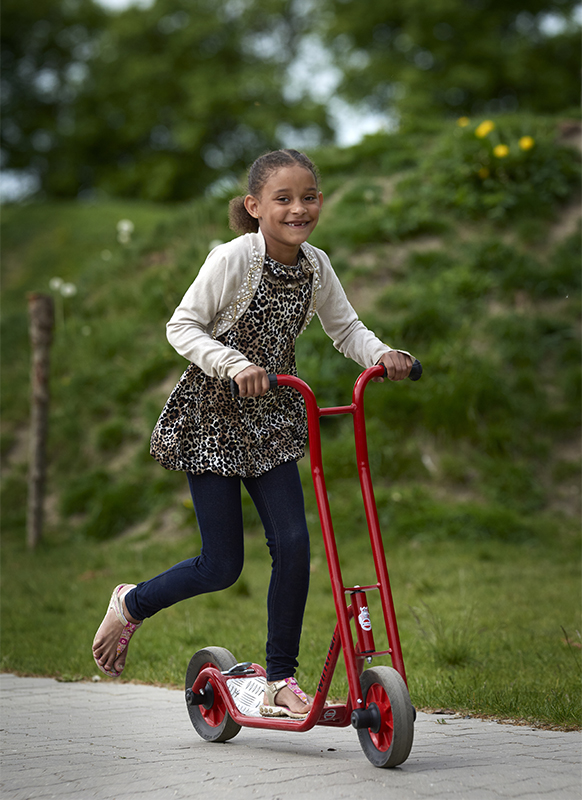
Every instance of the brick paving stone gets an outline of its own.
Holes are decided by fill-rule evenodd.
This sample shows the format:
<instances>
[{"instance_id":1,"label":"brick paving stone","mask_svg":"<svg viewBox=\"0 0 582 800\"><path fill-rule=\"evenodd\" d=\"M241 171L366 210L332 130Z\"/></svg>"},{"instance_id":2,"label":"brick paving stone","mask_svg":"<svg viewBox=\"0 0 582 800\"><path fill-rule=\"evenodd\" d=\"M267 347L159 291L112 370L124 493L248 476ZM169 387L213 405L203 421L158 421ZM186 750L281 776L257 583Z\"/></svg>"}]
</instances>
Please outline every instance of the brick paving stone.
<instances>
[{"instance_id":1,"label":"brick paving stone","mask_svg":"<svg viewBox=\"0 0 582 800\"><path fill-rule=\"evenodd\" d=\"M357 797L363 800L491 800L579 800L582 795L582 733L535 730L483 720L418 713L413 749L406 763L391 771L374 768L362 753L355 730L317 727L306 734L243 728L235 739L220 745L200 740L190 723L181 691L111 681L64 683L44 678L23 678L0 674L1 748L0 796L5 800L179 800L201 796L208 800L332 800Z\"/></svg>"}]
</instances>

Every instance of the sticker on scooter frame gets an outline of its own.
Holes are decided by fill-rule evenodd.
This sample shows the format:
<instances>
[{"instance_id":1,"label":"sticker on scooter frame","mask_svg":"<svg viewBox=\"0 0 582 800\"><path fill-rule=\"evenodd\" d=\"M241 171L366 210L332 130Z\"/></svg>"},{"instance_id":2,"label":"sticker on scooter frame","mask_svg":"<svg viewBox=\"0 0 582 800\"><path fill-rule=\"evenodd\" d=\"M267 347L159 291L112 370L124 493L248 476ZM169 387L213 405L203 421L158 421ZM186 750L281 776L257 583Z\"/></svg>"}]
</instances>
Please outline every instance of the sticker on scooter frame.
<instances>
[{"instance_id":1,"label":"sticker on scooter frame","mask_svg":"<svg viewBox=\"0 0 582 800\"><path fill-rule=\"evenodd\" d=\"M358 621L362 629L366 631L372 631L372 625L368 608L369 607L365 606L360 608L360 612L358 616Z\"/></svg>"}]
</instances>

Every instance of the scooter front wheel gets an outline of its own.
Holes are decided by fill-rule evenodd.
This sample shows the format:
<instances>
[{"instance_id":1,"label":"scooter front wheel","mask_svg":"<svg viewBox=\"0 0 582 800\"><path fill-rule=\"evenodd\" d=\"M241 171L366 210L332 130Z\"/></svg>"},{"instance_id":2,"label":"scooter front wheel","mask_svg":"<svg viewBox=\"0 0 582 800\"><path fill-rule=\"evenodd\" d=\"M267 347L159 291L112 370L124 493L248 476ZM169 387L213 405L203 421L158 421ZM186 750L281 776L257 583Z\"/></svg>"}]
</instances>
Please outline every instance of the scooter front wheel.
<instances>
[{"instance_id":1,"label":"scooter front wheel","mask_svg":"<svg viewBox=\"0 0 582 800\"><path fill-rule=\"evenodd\" d=\"M414 712L405 682L394 668L380 666L365 670L361 677L361 687L366 709L375 704L379 712L380 722L371 728L363 728L358 730L359 741L365 755L374 766L382 768L392 768L406 761L412 747L414 728Z\"/></svg>"},{"instance_id":2,"label":"scooter front wheel","mask_svg":"<svg viewBox=\"0 0 582 800\"><path fill-rule=\"evenodd\" d=\"M188 705L188 710L191 722L198 734L207 741L214 742L224 742L235 737L241 729L240 725L234 721L227 711L226 706L218 691L214 689L209 703L202 705ZM207 666L215 666L221 671L227 671L238 662L230 651L221 647L208 647L196 652L191 659L187 670L185 685L186 691L191 689L200 671Z\"/></svg>"}]
</instances>

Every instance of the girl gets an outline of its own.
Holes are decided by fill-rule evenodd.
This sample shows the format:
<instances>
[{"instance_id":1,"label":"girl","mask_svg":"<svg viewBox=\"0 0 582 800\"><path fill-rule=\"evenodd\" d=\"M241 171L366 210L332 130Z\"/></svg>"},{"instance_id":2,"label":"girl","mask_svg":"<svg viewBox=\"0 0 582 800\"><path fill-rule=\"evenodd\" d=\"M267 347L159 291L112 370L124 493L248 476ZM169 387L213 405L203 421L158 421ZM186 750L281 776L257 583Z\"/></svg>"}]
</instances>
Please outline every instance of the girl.
<instances>
[{"instance_id":1,"label":"girl","mask_svg":"<svg viewBox=\"0 0 582 800\"><path fill-rule=\"evenodd\" d=\"M407 378L414 359L406 352L392 350L363 325L350 305L326 254L306 242L318 221L323 201L315 166L305 155L293 150L279 150L260 157L250 168L247 195L230 202L230 226L244 235L213 249L167 326L168 340L191 363L169 398L152 435L151 453L165 468L186 471L202 539L201 555L180 563L147 582L116 587L92 648L96 664L106 675L117 676L123 672L130 638L146 618L181 600L228 587L236 581L243 567L243 535L240 486L242 480L261 517L273 562L268 595L267 682L261 714L304 718L312 703L296 683L295 674L309 575L309 539L297 463L303 454L308 430L301 396L289 390L269 392L268 373L296 374L295 340L316 313L336 348L365 368L383 362L392 381ZM238 386L239 398L232 398L229 381L232 377Z\"/></svg>"}]
</instances>

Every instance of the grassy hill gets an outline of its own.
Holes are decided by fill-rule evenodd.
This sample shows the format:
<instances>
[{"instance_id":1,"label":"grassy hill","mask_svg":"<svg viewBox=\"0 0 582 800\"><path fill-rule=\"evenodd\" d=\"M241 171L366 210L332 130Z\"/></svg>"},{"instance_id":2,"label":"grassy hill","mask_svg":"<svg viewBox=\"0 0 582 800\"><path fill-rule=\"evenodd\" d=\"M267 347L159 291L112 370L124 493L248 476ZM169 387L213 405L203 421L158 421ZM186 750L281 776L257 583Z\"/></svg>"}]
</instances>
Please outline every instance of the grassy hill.
<instances>
[{"instance_id":1,"label":"grassy hill","mask_svg":"<svg viewBox=\"0 0 582 800\"><path fill-rule=\"evenodd\" d=\"M509 140L517 124L535 136L531 165L517 164L512 174L475 184L474 165L456 164L467 158L459 132L472 148L483 144L471 131L451 127L371 137L349 151L323 151L319 158L327 203L312 243L326 248L357 310L379 336L418 355L425 367L424 383L375 393L370 406L382 508L397 530L411 535L525 537L535 535L543 515L553 524L578 512L579 337L579 200L576 196L577 153L554 144L556 125L544 120L498 120L496 130ZM47 291L54 276L76 285L76 295L64 298L56 291L57 323L53 355L48 529L65 527L99 538L108 538L165 509L181 481L159 469L147 455L148 436L167 395L185 365L165 341L164 326L214 241L233 238L226 226L226 198L197 198L191 204L173 208L121 202L94 204L36 204L6 208L3 214L3 450L7 466L7 498L3 504L10 529L23 524L24 475L22 465L28 418L28 358L26 292ZM343 402L359 369L334 352L316 321L298 343L300 371L324 403ZM334 423L330 480L344 481L347 426ZM116 224L126 218L135 226L128 243L118 242ZM553 170L554 194L538 178ZM396 491L400 498L396 511L387 500Z\"/></svg>"},{"instance_id":2,"label":"grassy hill","mask_svg":"<svg viewBox=\"0 0 582 800\"><path fill-rule=\"evenodd\" d=\"M426 371L420 384L371 386L367 405L372 466L381 522L387 542L445 555L451 565L460 551L500 562L537 552L560 552L556 575L576 566L580 505L580 234L579 153L570 141L580 127L569 121L515 116L496 118L485 134L480 120L428 124L389 135L376 135L347 150L327 149L315 154L327 203L311 243L325 248L363 320L391 345L408 349L421 360ZM35 203L5 208L2 215L3 277L2 507L6 570L32 568L24 552L29 372L26 294L31 291L49 292L53 277L75 285L75 295L64 297L55 289L57 320L52 357L50 438L45 537L41 550L53 565L64 552L85 575L100 568L80 565L90 545L101 560L131 542L134 564L151 567L144 553L157 542L163 546L191 535L195 520L182 474L166 472L149 457L149 435L167 396L187 364L166 343L164 326L214 242L233 238L227 227L227 197L213 194L176 207L119 201L92 203ZM347 548L349 573L365 523L353 475L350 421L324 420L325 461L338 538ZM337 354L316 320L298 342L299 372L313 387L322 406L347 402L359 367ZM436 588L428 577L418 583L417 611ZM249 502L245 511L251 533L258 525ZM576 626L576 613L570 608L560 624ZM132 233L119 236L119 220L130 220ZM32 669L23 662L8 659L4 668ZM314 500L308 493L308 514L316 527ZM241 598L250 589L248 581L238 586ZM83 674L87 665L66 668ZM22 623L14 617L8 632ZM301 464L308 484L308 464Z\"/></svg>"}]
</instances>

